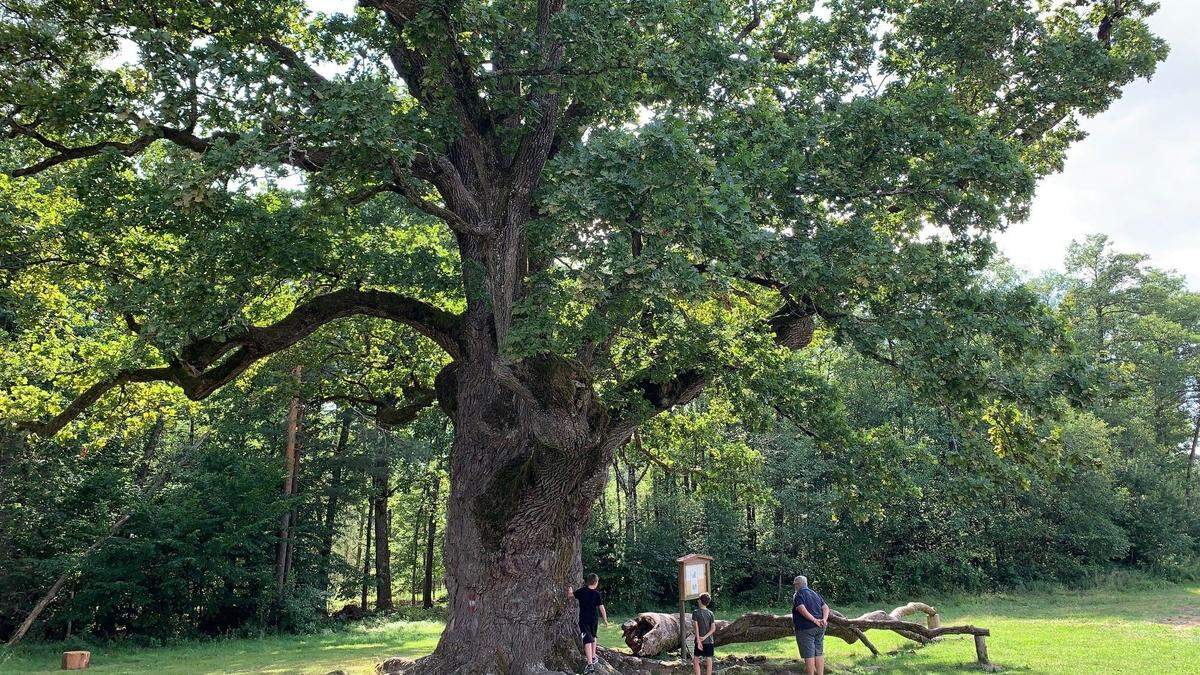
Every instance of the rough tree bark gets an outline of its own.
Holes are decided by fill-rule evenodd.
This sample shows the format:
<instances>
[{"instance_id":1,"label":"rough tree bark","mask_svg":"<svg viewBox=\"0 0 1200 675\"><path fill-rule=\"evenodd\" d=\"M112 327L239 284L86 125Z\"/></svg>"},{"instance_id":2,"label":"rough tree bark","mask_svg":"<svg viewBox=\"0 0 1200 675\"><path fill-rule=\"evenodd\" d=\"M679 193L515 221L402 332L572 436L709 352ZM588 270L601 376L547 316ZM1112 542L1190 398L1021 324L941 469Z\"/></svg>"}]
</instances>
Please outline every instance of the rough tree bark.
<instances>
[{"instance_id":1,"label":"rough tree bark","mask_svg":"<svg viewBox=\"0 0 1200 675\"><path fill-rule=\"evenodd\" d=\"M451 455L451 492L448 502L444 557L450 621L432 658L417 665L420 672L525 672L542 668L573 671L579 661L576 611L565 599L564 588L581 583L580 541L590 508L600 493L613 449L606 416L581 370L566 360L544 357L512 365L512 372L498 375L488 356L480 361L467 360L439 379L454 389L455 438ZM537 611L537 620L530 621L530 610Z\"/></svg>"}]
</instances>

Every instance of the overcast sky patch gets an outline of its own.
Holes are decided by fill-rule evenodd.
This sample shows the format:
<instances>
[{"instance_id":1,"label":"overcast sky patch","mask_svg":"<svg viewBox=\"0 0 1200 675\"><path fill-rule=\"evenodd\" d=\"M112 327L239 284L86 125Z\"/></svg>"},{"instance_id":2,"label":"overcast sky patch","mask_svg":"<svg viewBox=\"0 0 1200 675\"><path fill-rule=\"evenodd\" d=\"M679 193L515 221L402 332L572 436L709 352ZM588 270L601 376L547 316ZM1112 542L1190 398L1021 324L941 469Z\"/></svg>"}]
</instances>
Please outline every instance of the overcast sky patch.
<instances>
[{"instance_id":1,"label":"overcast sky patch","mask_svg":"<svg viewBox=\"0 0 1200 675\"><path fill-rule=\"evenodd\" d=\"M1200 146L1200 53L1194 29L1200 22L1200 2L1193 0L1167 0L1150 22L1156 33L1168 40L1172 52L1150 82L1137 82L1106 112L1084 123L1089 137L1070 149L1064 173L1047 178L1038 188L1030 219L1013 225L997 238L1000 248L1017 265L1033 273L1060 266L1069 242L1092 233L1107 233L1120 250L1150 254L1152 265L1186 274L1192 289L1200 289Z\"/></svg>"}]
</instances>

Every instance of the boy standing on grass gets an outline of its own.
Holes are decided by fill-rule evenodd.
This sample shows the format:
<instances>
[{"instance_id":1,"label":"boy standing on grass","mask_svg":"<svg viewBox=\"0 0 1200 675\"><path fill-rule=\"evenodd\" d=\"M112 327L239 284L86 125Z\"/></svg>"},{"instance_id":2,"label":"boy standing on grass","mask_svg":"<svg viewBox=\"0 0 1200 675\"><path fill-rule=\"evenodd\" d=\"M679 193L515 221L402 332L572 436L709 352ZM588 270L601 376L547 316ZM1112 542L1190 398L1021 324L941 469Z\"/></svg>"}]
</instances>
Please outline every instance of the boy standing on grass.
<instances>
[{"instance_id":1,"label":"boy standing on grass","mask_svg":"<svg viewBox=\"0 0 1200 675\"><path fill-rule=\"evenodd\" d=\"M586 586L573 590L567 587L567 597L576 599L579 604L579 626L582 640L584 644L584 652L587 659L586 671L590 671L596 666L596 637L598 630L598 615L603 617L607 627L609 624L601 593L598 589L599 581L598 574L590 573L585 578Z\"/></svg>"},{"instance_id":2,"label":"boy standing on grass","mask_svg":"<svg viewBox=\"0 0 1200 675\"><path fill-rule=\"evenodd\" d=\"M693 662L695 675L701 675L700 659L705 658L707 662L707 675L712 675L713 670L714 648L715 619L714 615L708 608L711 603L711 596L707 593L702 593L699 598L699 606L692 614L696 648L693 657Z\"/></svg>"}]
</instances>

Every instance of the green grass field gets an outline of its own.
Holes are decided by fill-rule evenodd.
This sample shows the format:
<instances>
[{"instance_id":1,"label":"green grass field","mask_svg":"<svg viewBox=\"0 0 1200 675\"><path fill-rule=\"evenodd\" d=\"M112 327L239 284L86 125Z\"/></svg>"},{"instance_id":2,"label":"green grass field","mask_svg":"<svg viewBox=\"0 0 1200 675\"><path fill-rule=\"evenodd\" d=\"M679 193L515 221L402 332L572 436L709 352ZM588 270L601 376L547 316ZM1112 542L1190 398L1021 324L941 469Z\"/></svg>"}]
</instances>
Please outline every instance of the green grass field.
<instances>
[{"instance_id":1,"label":"green grass field","mask_svg":"<svg viewBox=\"0 0 1200 675\"><path fill-rule=\"evenodd\" d=\"M1003 595L941 601L943 623L970 623L992 629L989 647L991 659L1006 671L1026 673L1117 673L1200 674L1200 586L1186 585L1123 591L1104 590ZM376 663L390 656L417 657L433 649L442 626L438 623L395 621L312 635L214 641L151 649L122 646L93 647L92 673L272 673L323 674L339 668L350 673L370 673ZM836 640L827 641L827 658L832 672L893 674L976 672L972 640L954 638L917 650L890 634L871 633L873 641L886 655L873 659L862 646L850 646ZM58 672L60 652L80 644L26 645L14 651L0 651L0 673ZM754 654L790 659L795 657L794 641L785 639L772 642L732 646L721 653ZM616 620L611 628L602 629L601 642L609 647L623 647ZM863 607L841 607L848 614L856 614Z\"/></svg>"}]
</instances>

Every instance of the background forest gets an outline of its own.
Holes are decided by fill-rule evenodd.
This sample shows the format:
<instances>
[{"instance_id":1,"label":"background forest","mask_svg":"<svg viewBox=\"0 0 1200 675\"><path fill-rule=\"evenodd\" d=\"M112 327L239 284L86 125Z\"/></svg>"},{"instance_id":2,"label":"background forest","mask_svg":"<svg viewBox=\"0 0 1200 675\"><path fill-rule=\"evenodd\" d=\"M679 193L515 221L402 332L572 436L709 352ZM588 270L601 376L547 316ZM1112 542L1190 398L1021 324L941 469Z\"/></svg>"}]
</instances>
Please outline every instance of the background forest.
<instances>
[{"instance_id":1,"label":"background forest","mask_svg":"<svg viewBox=\"0 0 1200 675\"><path fill-rule=\"evenodd\" d=\"M883 352L870 359L819 331L813 346L755 374L757 387L725 387L643 426L618 454L585 536L584 565L602 576L611 607L632 610L670 606L675 595L675 556L692 549L713 555L717 603L748 606L774 603L800 570L836 602L869 601L935 592L979 591L1046 582L1077 584L1115 569L1136 569L1160 576L1197 578L1200 526L1195 459L1200 417L1200 298L1179 275L1154 268L1144 256L1115 250L1103 236L1072 245L1062 271L1027 280L1001 262L978 283L1025 290L1039 301L1060 339L1023 373L990 365L985 344L978 352L990 380L1041 413L1034 419L998 403L978 421L962 420L944 397ZM354 319L326 327L310 340L276 356L202 403L190 403L167 387L132 388L91 425L50 440L15 434L0 446L0 633L8 636L59 575L68 575L62 592L31 634L43 638L135 636L145 640L314 628L329 613L350 605L418 613L439 603L449 427L436 409L386 407L378 394L435 367L394 337L395 327L378 320ZM12 307L33 303L57 320L60 331L88 338L89 316L63 304L52 287L5 285L10 295L0 298L0 378L19 372L28 358L71 359L56 334L32 337L14 331ZM91 339L92 358L103 358L103 339Z\"/></svg>"}]
</instances>

